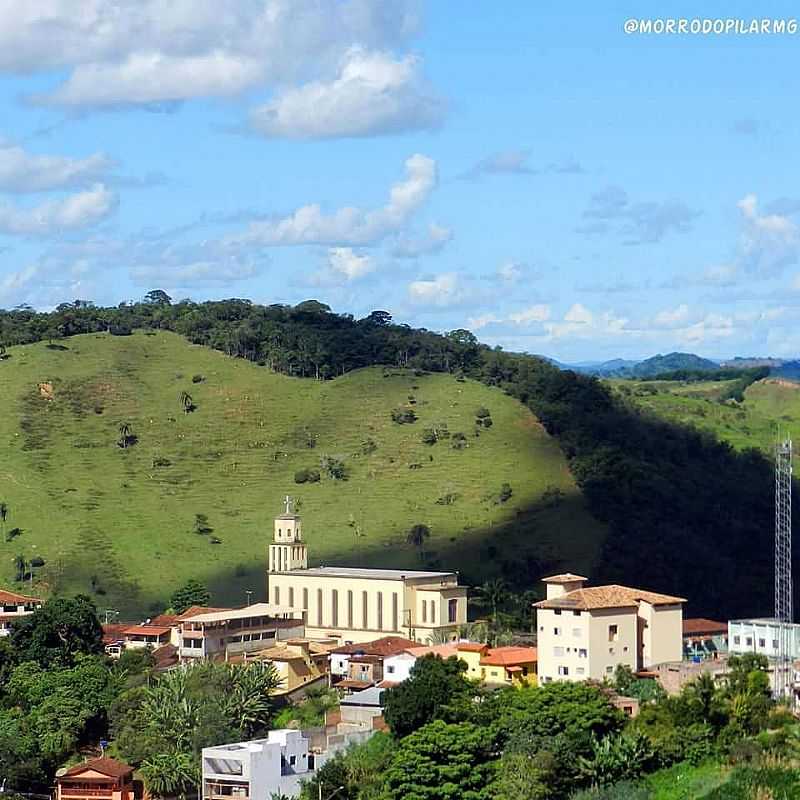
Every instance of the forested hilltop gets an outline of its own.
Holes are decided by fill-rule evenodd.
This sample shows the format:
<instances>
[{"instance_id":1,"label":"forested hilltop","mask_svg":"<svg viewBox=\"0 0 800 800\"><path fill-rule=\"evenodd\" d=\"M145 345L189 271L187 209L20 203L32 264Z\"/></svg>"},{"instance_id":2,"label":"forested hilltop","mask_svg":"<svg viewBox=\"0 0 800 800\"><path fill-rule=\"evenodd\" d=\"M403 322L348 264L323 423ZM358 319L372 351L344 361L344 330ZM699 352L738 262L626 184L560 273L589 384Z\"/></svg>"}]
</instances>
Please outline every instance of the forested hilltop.
<instances>
[{"instance_id":1,"label":"forested hilltop","mask_svg":"<svg viewBox=\"0 0 800 800\"><path fill-rule=\"evenodd\" d=\"M505 352L480 344L470 332L461 329L443 335L394 323L387 312L375 311L363 319L332 312L327 305L311 300L295 306L262 306L238 299L202 303L174 302L157 290L142 302L104 309L85 302L65 303L49 314L26 308L0 312L0 343L2 347L106 331L114 335L128 335L135 329L165 329L234 357L245 358L279 373L322 380L366 366L381 364L472 378L500 388L527 405L558 441L594 517L609 526L593 581L624 582L687 596L693 613L726 616L768 613L771 604L772 468L766 457L754 451L737 452L706 433L659 420L613 394L596 379L557 368L533 356ZM533 584L539 575L515 575Z\"/></svg>"}]
</instances>

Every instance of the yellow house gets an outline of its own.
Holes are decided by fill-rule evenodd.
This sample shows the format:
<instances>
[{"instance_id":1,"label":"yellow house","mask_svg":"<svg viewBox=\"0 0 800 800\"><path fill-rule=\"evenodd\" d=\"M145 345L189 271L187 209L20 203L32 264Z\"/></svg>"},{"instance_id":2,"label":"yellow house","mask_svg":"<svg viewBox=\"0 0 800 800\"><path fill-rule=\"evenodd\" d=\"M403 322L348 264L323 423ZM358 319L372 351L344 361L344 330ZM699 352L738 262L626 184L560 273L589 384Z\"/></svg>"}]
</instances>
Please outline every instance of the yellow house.
<instances>
[{"instance_id":1,"label":"yellow house","mask_svg":"<svg viewBox=\"0 0 800 800\"><path fill-rule=\"evenodd\" d=\"M273 606L283 608L303 618L307 637L333 637L343 644L368 642L384 636L401 636L423 643L442 638L456 639L459 626L467 622L467 587L459 586L457 573L398 569L372 569L349 567L308 567L307 547L304 542L301 517L292 511L291 498L286 497L286 511L274 520L273 538L268 549L267 578L267 597Z\"/></svg>"},{"instance_id":2,"label":"yellow house","mask_svg":"<svg viewBox=\"0 0 800 800\"><path fill-rule=\"evenodd\" d=\"M467 664L467 677L481 680L488 685L535 685L537 678L538 660L537 649L530 647L508 646L492 648L485 644L459 643L457 647L459 658Z\"/></svg>"},{"instance_id":3,"label":"yellow house","mask_svg":"<svg viewBox=\"0 0 800 800\"><path fill-rule=\"evenodd\" d=\"M684 598L618 585L584 587L585 577L566 573L542 579L547 587L546 599L536 603L539 663L539 680L544 683L556 680L602 680L613 675L617 665L625 665L636 671L669 661L681 661L683 650L682 627L682 604L686 602Z\"/></svg>"},{"instance_id":4,"label":"yellow house","mask_svg":"<svg viewBox=\"0 0 800 800\"><path fill-rule=\"evenodd\" d=\"M312 683L329 674L329 651L335 646L335 642L331 641L325 643L313 641L305 638L293 638L253 654L244 654L241 658L232 660L252 664L253 662L272 663L281 682L275 694L280 695L290 694L304 685Z\"/></svg>"}]
</instances>

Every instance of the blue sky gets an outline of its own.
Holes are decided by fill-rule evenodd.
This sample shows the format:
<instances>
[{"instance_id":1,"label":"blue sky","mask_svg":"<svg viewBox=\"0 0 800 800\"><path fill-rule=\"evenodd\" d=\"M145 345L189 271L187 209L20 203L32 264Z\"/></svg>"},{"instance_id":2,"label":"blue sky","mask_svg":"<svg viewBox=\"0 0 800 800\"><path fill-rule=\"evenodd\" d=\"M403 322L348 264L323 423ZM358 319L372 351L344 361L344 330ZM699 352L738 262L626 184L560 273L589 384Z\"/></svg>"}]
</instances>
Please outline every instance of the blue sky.
<instances>
[{"instance_id":1,"label":"blue sky","mask_svg":"<svg viewBox=\"0 0 800 800\"><path fill-rule=\"evenodd\" d=\"M316 298L358 316L383 307L401 321L441 331L467 326L486 342L572 361L644 356L679 349L714 357L749 355L800 356L800 168L797 157L800 34L625 35L622 24L629 18L794 19L791 3L647 4L594 4L580 10L554 3L476 4L375 0L238 0L221 7L212 0L34 0L24 6L0 0L0 308L26 303L42 309L73 298L113 304L161 287L177 298L247 297L266 304Z\"/></svg>"}]
</instances>

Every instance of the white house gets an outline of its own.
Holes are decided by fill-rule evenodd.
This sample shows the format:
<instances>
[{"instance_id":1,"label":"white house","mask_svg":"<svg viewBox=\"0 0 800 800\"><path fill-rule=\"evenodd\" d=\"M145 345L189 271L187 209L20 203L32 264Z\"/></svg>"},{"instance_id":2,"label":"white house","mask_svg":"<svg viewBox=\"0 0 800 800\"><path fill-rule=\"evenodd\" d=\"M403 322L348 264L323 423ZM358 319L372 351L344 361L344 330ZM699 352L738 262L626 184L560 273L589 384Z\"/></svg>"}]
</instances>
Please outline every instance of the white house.
<instances>
[{"instance_id":1,"label":"white house","mask_svg":"<svg viewBox=\"0 0 800 800\"><path fill-rule=\"evenodd\" d=\"M769 618L748 619L732 620L728 622L728 653L733 654L757 653L773 659L779 656L779 632L782 626L787 631L788 655L792 660L800 659L800 623L781 623Z\"/></svg>"},{"instance_id":2,"label":"white house","mask_svg":"<svg viewBox=\"0 0 800 800\"><path fill-rule=\"evenodd\" d=\"M309 743L299 730L281 729L270 731L268 738L206 748L202 752L202 800L229 800L234 797L243 800L268 800L274 794L297 798L301 789L301 783L312 778L316 770L324 763L325 756L309 753Z\"/></svg>"},{"instance_id":3,"label":"white house","mask_svg":"<svg viewBox=\"0 0 800 800\"><path fill-rule=\"evenodd\" d=\"M10 632L10 626L13 621L22 617L33 613L37 608L41 607L43 601L41 599L20 594L4 590L0 590L0 605L2 605L2 613L0 613L0 636L7 636Z\"/></svg>"}]
</instances>

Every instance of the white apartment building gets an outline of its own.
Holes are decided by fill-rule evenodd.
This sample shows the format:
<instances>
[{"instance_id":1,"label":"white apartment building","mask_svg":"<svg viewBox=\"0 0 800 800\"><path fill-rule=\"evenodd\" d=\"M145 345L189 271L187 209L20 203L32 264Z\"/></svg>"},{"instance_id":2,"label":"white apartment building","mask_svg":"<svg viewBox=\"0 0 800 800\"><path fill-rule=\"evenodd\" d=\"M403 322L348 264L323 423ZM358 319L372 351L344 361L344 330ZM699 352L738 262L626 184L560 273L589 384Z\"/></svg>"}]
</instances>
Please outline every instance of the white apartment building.
<instances>
[{"instance_id":1,"label":"white apartment building","mask_svg":"<svg viewBox=\"0 0 800 800\"><path fill-rule=\"evenodd\" d=\"M316 771L326 759L325 755L309 753L309 742L299 730L281 729L270 731L267 738L202 749L202 800L269 800L273 795L295 797L299 796L302 781L311 779Z\"/></svg>"},{"instance_id":2,"label":"white apartment building","mask_svg":"<svg viewBox=\"0 0 800 800\"><path fill-rule=\"evenodd\" d=\"M304 628L299 612L292 613L291 609L273 606L267 603L256 603L239 609L211 609L193 608L177 617L178 633L178 652L181 660L211 658L224 659L231 656L257 652L270 647L277 641L304 637Z\"/></svg>"},{"instance_id":3,"label":"white apartment building","mask_svg":"<svg viewBox=\"0 0 800 800\"><path fill-rule=\"evenodd\" d=\"M788 655L793 660L800 659L800 623L779 623L775 619L765 618L732 620L728 622L728 653L740 655L747 653L755 653L763 655L770 659L775 659L779 654L779 632L781 628L787 629Z\"/></svg>"},{"instance_id":4,"label":"white apartment building","mask_svg":"<svg viewBox=\"0 0 800 800\"><path fill-rule=\"evenodd\" d=\"M546 599L534 604L537 610L538 656L538 679L541 684L556 680L600 680L612 676L618 665L628 665L634 672L664 662L681 661L683 649L682 628L682 605L686 599L618 585L584 587L585 577L567 573L542 579L548 589Z\"/></svg>"},{"instance_id":5,"label":"white apartment building","mask_svg":"<svg viewBox=\"0 0 800 800\"><path fill-rule=\"evenodd\" d=\"M20 594L4 590L0 590L0 605L2 608L0 615L0 636L6 636L10 633L11 623L20 618L33 613L37 608L41 607L43 602L41 599Z\"/></svg>"},{"instance_id":6,"label":"white apartment building","mask_svg":"<svg viewBox=\"0 0 800 800\"><path fill-rule=\"evenodd\" d=\"M343 643L367 642L388 635L403 636L423 644L442 635L453 639L457 638L458 627L467 621L467 588L459 586L457 573L398 569L371 569L348 567L308 567L307 547L303 540L301 517L292 511L291 498L286 497L286 511L274 520L273 538L268 549L267 596L273 605L290 609L303 616L307 637L333 637Z\"/></svg>"}]
</instances>

